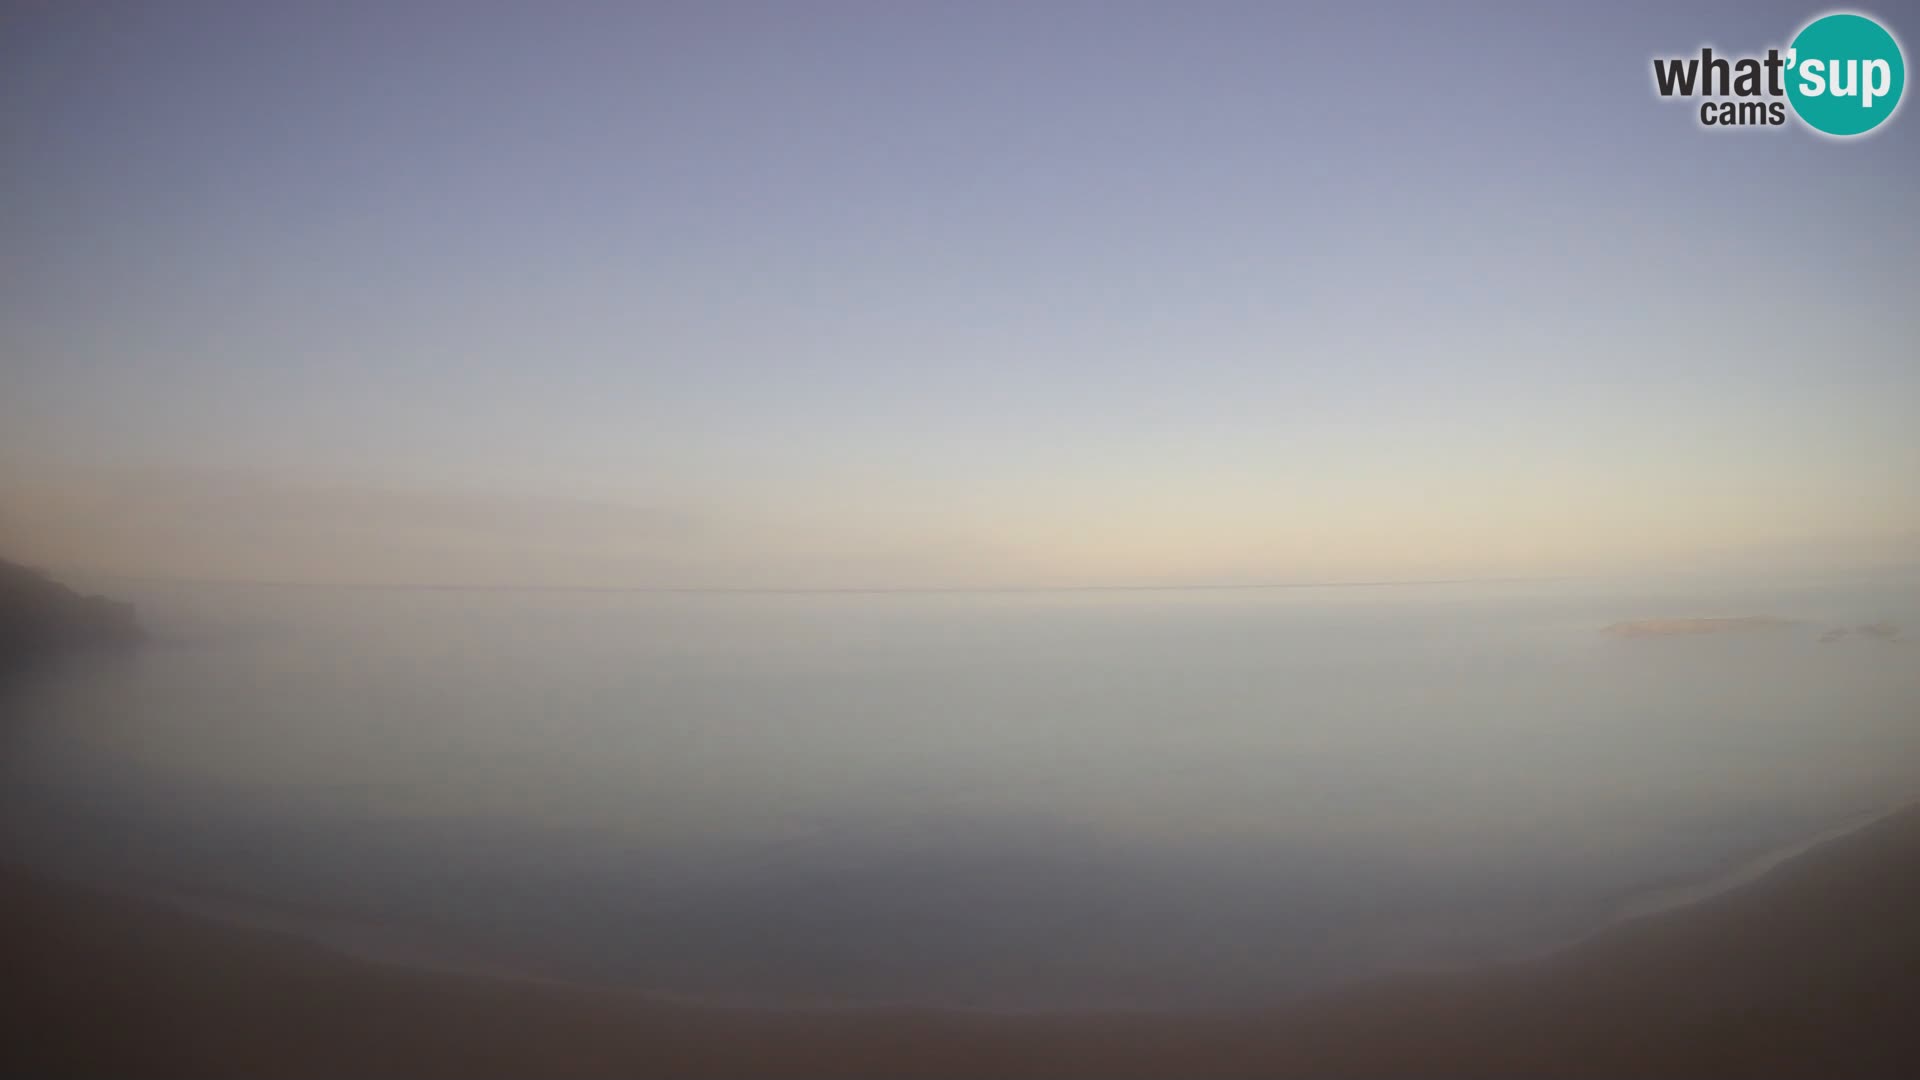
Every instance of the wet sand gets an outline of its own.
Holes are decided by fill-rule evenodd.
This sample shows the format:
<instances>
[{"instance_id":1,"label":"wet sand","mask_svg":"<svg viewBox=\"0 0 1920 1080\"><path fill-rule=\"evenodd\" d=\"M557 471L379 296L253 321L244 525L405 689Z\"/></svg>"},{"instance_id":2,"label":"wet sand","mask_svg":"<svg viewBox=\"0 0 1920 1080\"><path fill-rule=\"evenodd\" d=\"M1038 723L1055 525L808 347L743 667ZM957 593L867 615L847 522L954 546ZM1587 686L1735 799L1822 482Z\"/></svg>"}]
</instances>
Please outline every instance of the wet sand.
<instances>
[{"instance_id":1,"label":"wet sand","mask_svg":"<svg viewBox=\"0 0 1920 1080\"><path fill-rule=\"evenodd\" d=\"M1481 1075L1915 1075L1920 1069L1920 841L1920 808L1911 808L1794 856L1755 881L1677 910L1628 921L1549 958L1499 970L1388 980L1269 1011L1203 1015L997 1015L906 1010L766 1011L677 1004L621 992L419 970L357 958L272 931L229 924L10 872L0 872L0 998L10 1033L0 1044L0 1073L245 1076L1012 1075L1016 1076Z\"/></svg>"}]
</instances>

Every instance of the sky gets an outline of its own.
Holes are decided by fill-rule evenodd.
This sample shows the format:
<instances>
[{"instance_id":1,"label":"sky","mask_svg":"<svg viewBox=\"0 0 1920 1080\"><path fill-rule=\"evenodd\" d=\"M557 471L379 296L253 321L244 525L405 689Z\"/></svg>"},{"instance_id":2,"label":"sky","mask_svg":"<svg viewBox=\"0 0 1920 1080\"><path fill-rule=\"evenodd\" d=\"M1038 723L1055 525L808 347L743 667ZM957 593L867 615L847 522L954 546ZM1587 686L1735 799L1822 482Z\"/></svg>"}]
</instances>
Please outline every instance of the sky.
<instances>
[{"instance_id":1,"label":"sky","mask_svg":"<svg viewBox=\"0 0 1920 1080\"><path fill-rule=\"evenodd\" d=\"M1039 587L1549 576L1688 566L1920 562L1920 355L1912 260L1920 247L1920 119L1907 106L1874 136L1840 143L1798 127L1714 132L1652 89L1652 56L1780 47L1821 8L1791 4L641 3L69 4L0 1L0 554L73 573L330 583L777 588ZM1887 5L1883 22L1920 41L1920 15Z\"/></svg>"}]
</instances>

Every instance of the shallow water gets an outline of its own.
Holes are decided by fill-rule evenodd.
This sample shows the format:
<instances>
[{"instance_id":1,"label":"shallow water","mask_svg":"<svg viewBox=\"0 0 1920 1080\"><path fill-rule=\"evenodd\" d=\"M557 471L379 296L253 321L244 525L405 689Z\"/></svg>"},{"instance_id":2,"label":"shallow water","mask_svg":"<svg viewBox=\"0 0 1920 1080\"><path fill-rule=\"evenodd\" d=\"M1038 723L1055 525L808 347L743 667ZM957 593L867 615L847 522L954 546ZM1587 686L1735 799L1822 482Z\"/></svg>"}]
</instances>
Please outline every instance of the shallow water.
<instances>
[{"instance_id":1,"label":"shallow water","mask_svg":"<svg viewBox=\"0 0 1920 1080\"><path fill-rule=\"evenodd\" d=\"M0 851L107 882L179 895L409 955L733 1001L917 1002L991 1009L1249 1003L1382 971L1498 960L1578 936L1649 896L1669 895L1920 787L1920 584L1693 580L1254 590L947 594L701 594L366 590L91 583L137 602L157 640L134 655L75 658L0 686ZM1623 618L1756 614L1802 620L1784 628L1626 641L1600 632ZM1829 627L1886 621L1906 628L1903 639L1818 640Z\"/></svg>"}]
</instances>

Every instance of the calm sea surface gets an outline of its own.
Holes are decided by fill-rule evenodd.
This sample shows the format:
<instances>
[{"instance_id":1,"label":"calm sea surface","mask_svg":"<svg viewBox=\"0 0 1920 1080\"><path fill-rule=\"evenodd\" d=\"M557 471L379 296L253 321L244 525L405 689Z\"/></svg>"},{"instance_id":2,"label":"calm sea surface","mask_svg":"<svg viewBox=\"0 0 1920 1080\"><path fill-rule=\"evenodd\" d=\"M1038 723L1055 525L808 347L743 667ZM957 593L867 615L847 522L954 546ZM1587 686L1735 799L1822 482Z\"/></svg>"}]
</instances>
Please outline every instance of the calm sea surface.
<instances>
[{"instance_id":1,"label":"calm sea surface","mask_svg":"<svg viewBox=\"0 0 1920 1080\"><path fill-rule=\"evenodd\" d=\"M0 856L313 933L360 949L740 1002L910 1002L1000 1008L1245 1004L1391 969L1485 962L1564 942L1643 904L1920 791L1920 584L1898 580L1870 584L1705 582L1454 585L1262 590L969 594L686 594L372 590L88 583L137 603L156 640L137 653L60 662L0 685ZM1802 620L1780 629L1627 641L1600 632L1623 618L1755 614ZM1897 640L1826 631L1879 621L1904 628Z\"/></svg>"}]
</instances>

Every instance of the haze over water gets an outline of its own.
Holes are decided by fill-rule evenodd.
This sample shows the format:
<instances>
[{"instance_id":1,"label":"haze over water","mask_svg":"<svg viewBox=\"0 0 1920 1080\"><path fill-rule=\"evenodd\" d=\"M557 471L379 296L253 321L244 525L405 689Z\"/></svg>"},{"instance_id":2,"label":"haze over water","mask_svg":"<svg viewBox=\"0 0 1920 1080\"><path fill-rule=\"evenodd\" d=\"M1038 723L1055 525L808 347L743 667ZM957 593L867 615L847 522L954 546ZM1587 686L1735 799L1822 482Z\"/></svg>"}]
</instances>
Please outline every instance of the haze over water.
<instances>
[{"instance_id":1,"label":"haze over water","mask_svg":"<svg viewBox=\"0 0 1920 1080\"><path fill-rule=\"evenodd\" d=\"M1764 54L1815 14L1799 0L1576 5L1007 3L259 4L190 0L160 5L9 4L0 25L0 558L135 604L153 640L124 655L71 656L0 684L0 855L397 957L742 1002L921 1002L1001 1009L1258 1002L1386 970L1485 962L1554 946L1904 798L1920 787L1920 372L1912 259L1920 244L1920 109L1845 143L1803 129L1712 131L1650 83L1653 56ZM1696 636L1609 636L1622 619L1773 618ZM1339 588L1191 588L1421 579L1479 583ZM65 642L66 605L27 605Z\"/></svg>"},{"instance_id":2,"label":"haze over water","mask_svg":"<svg viewBox=\"0 0 1920 1080\"><path fill-rule=\"evenodd\" d=\"M1920 667L1913 638L1817 640L1832 625L1920 625L1920 585L1907 581L1686 580L1124 592L690 594L116 585L157 633L149 649L46 668L6 688L1 820L7 855L403 958L613 983L722 1000L933 1003L997 1009L1252 1003L1381 971L1484 962L1559 944L1604 924L1646 896L1707 879L1920 789ZM1616 620L1675 614L1764 614L1805 621L1777 628L1631 641L1600 632Z\"/></svg>"}]
</instances>

